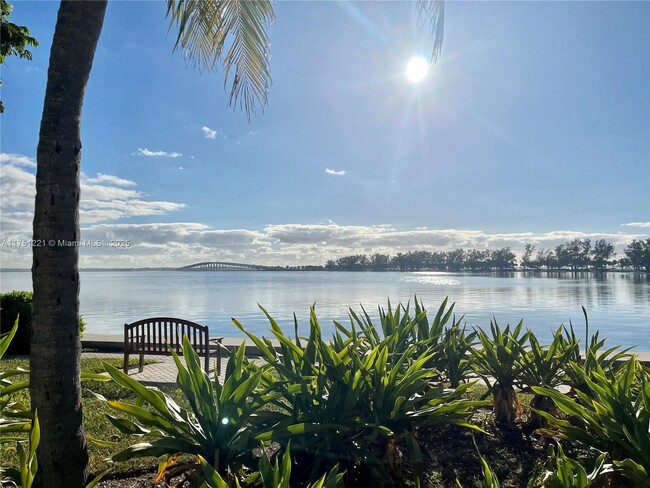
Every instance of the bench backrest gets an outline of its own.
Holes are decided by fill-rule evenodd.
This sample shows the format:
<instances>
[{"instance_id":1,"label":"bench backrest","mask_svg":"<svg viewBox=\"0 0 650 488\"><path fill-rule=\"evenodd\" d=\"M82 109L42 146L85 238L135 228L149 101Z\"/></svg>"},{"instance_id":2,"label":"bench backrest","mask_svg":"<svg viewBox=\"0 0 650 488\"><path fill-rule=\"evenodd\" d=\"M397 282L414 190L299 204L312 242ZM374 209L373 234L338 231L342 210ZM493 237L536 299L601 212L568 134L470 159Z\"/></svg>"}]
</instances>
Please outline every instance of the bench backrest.
<instances>
[{"instance_id":1,"label":"bench backrest","mask_svg":"<svg viewBox=\"0 0 650 488\"><path fill-rule=\"evenodd\" d=\"M209 349L209 332L207 326L203 326L187 320L168 317L155 317L141 320L128 324L124 324L124 337L125 347L133 351L143 351L149 354L169 354L170 346L177 354L182 354L183 335L186 335L198 355L204 355Z\"/></svg>"}]
</instances>

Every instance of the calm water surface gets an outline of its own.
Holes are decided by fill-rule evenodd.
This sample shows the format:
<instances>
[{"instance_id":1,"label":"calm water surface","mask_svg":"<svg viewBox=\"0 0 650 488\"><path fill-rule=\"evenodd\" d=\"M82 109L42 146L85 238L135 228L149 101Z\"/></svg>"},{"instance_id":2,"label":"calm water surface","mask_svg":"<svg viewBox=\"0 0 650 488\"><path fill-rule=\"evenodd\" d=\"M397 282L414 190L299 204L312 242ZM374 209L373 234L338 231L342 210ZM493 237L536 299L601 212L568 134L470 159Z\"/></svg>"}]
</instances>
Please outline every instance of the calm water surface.
<instances>
[{"instance_id":1,"label":"calm water surface","mask_svg":"<svg viewBox=\"0 0 650 488\"><path fill-rule=\"evenodd\" d=\"M545 341L559 324L573 322L581 338L585 332L581 304L588 310L591 331L597 329L613 344L635 346L638 351L650 351L650 281L647 276L619 272L600 275L567 273L548 277L518 272L500 276L491 276L431 272L405 273L303 272L163 272L159 271L99 272L83 271L81 275L81 311L88 324L87 333L121 333L123 324L151 316L177 316L210 326L212 335L242 337L229 318L234 317L252 332L268 335L268 322L256 304L263 305L288 333L293 331L293 312L304 332L308 324L309 306L314 303L326 337L333 331L332 320L347 321L348 306L358 312L362 303L372 317L377 317L377 306L385 306L389 297L393 304L407 301L417 294L428 308L435 310L446 296L456 303L457 316L464 315L466 324L487 327L493 315L501 325L521 321ZM30 272L2 272L0 290L4 292L16 289L31 290Z\"/></svg>"}]
</instances>

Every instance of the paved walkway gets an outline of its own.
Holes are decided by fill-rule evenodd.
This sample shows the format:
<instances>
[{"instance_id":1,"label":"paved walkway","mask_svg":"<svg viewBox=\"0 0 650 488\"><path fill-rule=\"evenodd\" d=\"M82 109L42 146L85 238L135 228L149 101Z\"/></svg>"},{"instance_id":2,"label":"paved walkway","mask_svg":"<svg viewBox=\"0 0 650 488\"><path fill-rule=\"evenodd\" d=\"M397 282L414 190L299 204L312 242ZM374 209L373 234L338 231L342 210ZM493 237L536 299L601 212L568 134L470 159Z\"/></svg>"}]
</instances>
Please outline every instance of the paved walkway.
<instances>
[{"instance_id":1,"label":"paved walkway","mask_svg":"<svg viewBox=\"0 0 650 488\"><path fill-rule=\"evenodd\" d=\"M139 372L139 368L137 365L129 367L129 376L146 385L163 385L176 383L177 371L176 365L171 356L145 356L145 362L151 362L151 364L145 364L142 372ZM119 353L93 352L82 352L82 358L116 359L121 362L123 359L123 354ZM220 381L223 384L228 357L222 357ZM211 361L209 374L212 379L215 372L216 362L216 358ZM182 356L181 361L185 364ZM200 360L202 365L204 360Z\"/></svg>"},{"instance_id":2,"label":"paved walkway","mask_svg":"<svg viewBox=\"0 0 650 488\"><path fill-rule=\"evenodd\" d=\"M176 384L177 368L171 356L149 356L145 355L145 361L152 364L145 364L141 373L138 366L130 366L129 375L143 384L152 385ZM82 341L83 347L92 349L98 352L82 352L82 358L108 358L117 359L122 363L124 342L123 336L115 334L84 334ZM238 338L223 338L222 345L230 350L239 346L242 342L246 342L246 354L249 359L259 356L259 350L251 341ZM223 384L228 359L227 354L222 353L220 382ZM217 360L215 354L211 359L209 374L212 379L214 374ZM271 340L274 345L279 344L277 340ZM131 358L138 356L134 353ZM200 359L202 366L204 360ZM185 363L181 355L181 360Z\"/></svg>"}]
</instances>

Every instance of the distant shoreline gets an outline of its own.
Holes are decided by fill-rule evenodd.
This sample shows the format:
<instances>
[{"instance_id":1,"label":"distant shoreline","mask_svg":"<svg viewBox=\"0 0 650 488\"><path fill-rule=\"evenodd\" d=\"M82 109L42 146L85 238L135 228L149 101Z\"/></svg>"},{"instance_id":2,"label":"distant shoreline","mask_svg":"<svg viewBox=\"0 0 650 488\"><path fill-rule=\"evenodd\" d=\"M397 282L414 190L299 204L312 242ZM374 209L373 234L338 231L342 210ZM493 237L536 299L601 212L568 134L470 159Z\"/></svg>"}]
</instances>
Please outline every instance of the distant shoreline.
<instances>
[{"instance_id":1,"label":"distant shoreline","mask_svg":"<svg viewBox=\"0 0 650 488\"><path fill-rule=\"evenodd\" d=\"M650 274L650 271L627 269L604 269L600 270L586 269L569 270L560 268L539 270L531 269L475 270L464 269L458 270L424 269L414 270L374 270L370 269L364 270L348 270L342 269L328 270L318 266L300 266L296 267L269 267L268 269L246 270L190 270L173 267L135 268L81 268L80 271L89 272L127 272L174 271L206 273L223 272L242 272L259 271L266 272L270 271L293 272L303 272L312 271L325 272L378 273L433 272L459 274L473 274L477 275L488 274L517 273L529 273L533 274L552 273L570 274L585 273L593 273L597 274L606 273L617 273ZM31 272L30 268L8 268L4 269L0 269L0 273L23 272Z\"/></svg>"}]
</instances>

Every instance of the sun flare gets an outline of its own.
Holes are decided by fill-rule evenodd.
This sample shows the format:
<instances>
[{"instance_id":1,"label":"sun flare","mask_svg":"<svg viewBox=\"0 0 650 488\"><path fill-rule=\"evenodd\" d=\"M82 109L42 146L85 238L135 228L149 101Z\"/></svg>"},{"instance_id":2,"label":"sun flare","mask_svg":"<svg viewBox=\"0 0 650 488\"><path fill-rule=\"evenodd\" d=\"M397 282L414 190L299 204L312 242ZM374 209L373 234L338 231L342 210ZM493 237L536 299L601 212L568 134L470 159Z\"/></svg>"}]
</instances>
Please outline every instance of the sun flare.
<instances>
[{"instance_id":1,"label":"sun flare","mask_svg":"<svg viewBox=\"0 0 650 488\"><path fill-rule=\"evenodd\" d=\"M409 81L416 83L424 79L429 71L429 63L423 57L419 56L415 56L409 60L406 70L406 75Z\"/></svg>"}]
</instances>

